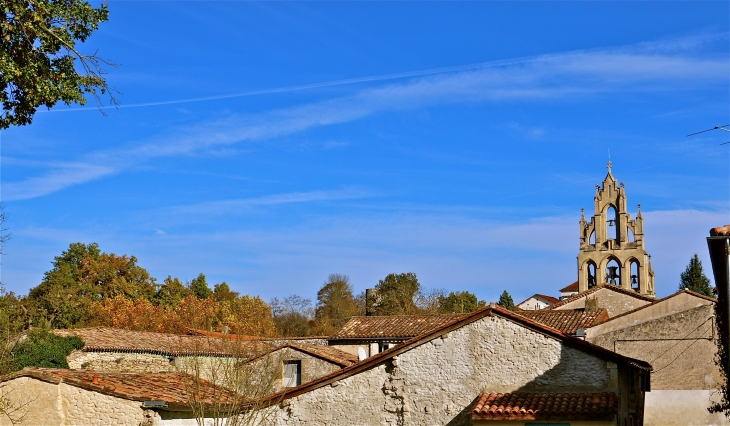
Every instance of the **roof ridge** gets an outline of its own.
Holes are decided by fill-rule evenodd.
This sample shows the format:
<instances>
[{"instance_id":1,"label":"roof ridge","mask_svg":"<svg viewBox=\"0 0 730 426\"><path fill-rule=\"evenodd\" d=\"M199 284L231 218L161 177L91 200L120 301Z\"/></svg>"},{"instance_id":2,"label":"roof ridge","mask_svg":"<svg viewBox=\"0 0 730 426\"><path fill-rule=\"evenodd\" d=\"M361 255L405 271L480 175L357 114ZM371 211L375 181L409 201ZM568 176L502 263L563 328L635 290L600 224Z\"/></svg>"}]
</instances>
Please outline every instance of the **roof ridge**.
<instances>
[{"instance_id":1,"label":"roof ridge","mask_svg":"<svg viewBox=\"0 0 730 426\"><path fill-rule=\"evenodd\" d=\"M656 300L656 298L639 294L633 291L630 291L614 285L608 284L599 284L585 291L568 297L555 304L545 308L547 310L552 310L586 296L592 294L601 289L607 289L648 301L652 302Z\"/></svg>"}]
</instances>

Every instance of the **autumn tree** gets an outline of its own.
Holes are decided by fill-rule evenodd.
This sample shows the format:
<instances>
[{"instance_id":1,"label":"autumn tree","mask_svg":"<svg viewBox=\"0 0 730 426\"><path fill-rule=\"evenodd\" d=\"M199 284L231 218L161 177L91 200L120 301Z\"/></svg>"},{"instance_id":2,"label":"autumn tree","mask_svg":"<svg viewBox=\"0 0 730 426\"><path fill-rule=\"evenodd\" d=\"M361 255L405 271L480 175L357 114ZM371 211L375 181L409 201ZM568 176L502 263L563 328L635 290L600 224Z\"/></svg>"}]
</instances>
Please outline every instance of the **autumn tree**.
<instances>
[{"instance_id":1,"label":"autumn tree","mask_svg":"<svg viewBox=\"0 0 730 426\"><path fill-rule=\"evenodd\" d=\"M311 327L310 322L313 315L312 302L297 295L292 295L280 301L277 297L272 299L270 305L274 322L280 335L286 337L290 337L307 336L311 334Z\"/></svg>"},{"instance_id":2,"label":"autumn tree","mask_svg":"<svg viewBox=\"0 0 730 426\"><path fill-rule=\"evenodd\" d=\"M87 313L91 303L107 298L120 296L132 299L149 299L156 294L156 283L146 270L138 265L136 257L132 256L102 253L96 243L85 245L81 243L74 243L52 262L53 268L44 274L44 278L40 285L31 289L24 301L31 317L44 322L55 328L66 328L77 324Z\"/></svg>"},{"instance_id":3,"label":"autumn tree","mask_svg":"<svg viewBox=\"0 0 730 426\"><path fill-rule=\"evenodd\" d=\"M438 312L443 314L460 313L468 313L486 305L486 301L479 301L476 295L467 291L457 292L451 292L446 296L442 296L439 300Z\"/></svg>"},{"instance_id":4,"label":"autumn tree","mask_svg":"<svg viewBox=\"0 0 730 426\"><path fill-rule=\"evenodd\" d=\"M498 305L510 310L515 310L516 308L514 304L513 298L511 296L505 289L499 298Z\"/></svg>"},{"instance_id":5,"label":"autumn tree","mask_svg":"<svg viewBox=\"0 0 730 426\"><path fill-rule=\"evenodd\" d=\"M226 282L222 282L222 283L214 285L213 296L218 302L235 300L239 297L239 293L231 290L229 286Z\"/></svg>"},{"instance_id":6,"label":"autumn tree","mask_svg":"<svg viewBox=\"0 0 730 426\"><path fill-rule=\"evenodd\" d=\"M374 302L374 310L376 315L396 315L413 314L418 312L415 302L416 297L423 290L415 273L409 272L398 274L390 274L387 276L376 285L377 301Z\"/></svg>"},{"instance_id":7,"label":"autumn tree","mask_svg":"<svg viewBox=\"0 0 730 426\"><path fill-rule=\"evenodd\" d=\"M358 308L357 303L353 294L353 288L347 275L339 274L331 274L317 294L317 304L315 312L315 319L313 329L314 334L321 335L329 335L333 333L344 325L350 317L357 315Z\"/></svg>"},{"instance_id":8,"label":"autumn tree","mask_svg":"<svg viewBox=\"0 0 730 426\"><path fill-rule=\"evenodd\" d=\"M118 104L104 77L103 64L116 66L94 54L86 55L79 51L76 44L85 42L92 33L98 29L98 25L109 18L106 3L95 9L88 2L81 0L3 0L3 18L0 22L0 99L4 107L0 119L0 130L13 125L30 124L38 107L43 106L50 108L60 101L68 105L72 103L85 104L87 94L94 96L99 104L101 95L108 94L113 104Z\"/></svg>"},{"instance_id":9,"label":"autumn tree","mask_svg":"<svg viewBox=\"0 0 730 426\"><path fill-rule=\"evenodd\" d=\"M680 276L679 290L687 289L704 295L710 297L714 297L710 281L708 277L704 273L702 265L697 253L695 253L685 270Z\"/></svg>"}]
</instances>

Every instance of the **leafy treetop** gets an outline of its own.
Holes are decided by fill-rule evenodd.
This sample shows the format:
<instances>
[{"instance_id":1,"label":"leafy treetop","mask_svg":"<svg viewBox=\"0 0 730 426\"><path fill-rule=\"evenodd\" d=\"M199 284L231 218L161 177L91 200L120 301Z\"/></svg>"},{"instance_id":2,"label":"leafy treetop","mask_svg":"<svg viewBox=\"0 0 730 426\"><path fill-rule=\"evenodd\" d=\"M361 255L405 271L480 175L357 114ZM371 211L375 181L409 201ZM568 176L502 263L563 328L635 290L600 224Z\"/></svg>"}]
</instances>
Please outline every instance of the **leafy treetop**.
<instances>
[{"instance_id":1,"label":"leafy treetop","mask_svg":"<svg viewBox=\"0 0 730 426\"><path fill-rule=\"evenodd\" d=\"M387 276L376 285L376 300L374 303L374 310L376 315L396 315L413 314L419 311L414 301L421 292L422 288L415 273L411 272L398 274L390 274Z\"/></svg>"},{"instance_id":2,"label":"leafy treetop","mask_svg":"<svg viewBox=\"0 0 730 426\"><path fill-rule=\"evenodd\" d=\"M109 13L105 4L96 9L84 0L2 0L3 17L0 21L0 100L4 106L0 118L0 130L13 125L25 125L30 123L39 105L50 108L60 101L68 105L72 103L86 104L85 94L90 94L100 101L100 95L109 94L112 102L118 104L103 75L102 64L117 66L95 55L83 55L77 50L76 42L83 43L98 27L99 23L107 21ZM81 65L81 72L77 71L76 64Z\"/></svg>"},{"instance_id":3,"label":"leafy treetop","mask_svg":"<svg viewBox=\"0 0 730 426\"><path fill-rule=\"evenodd\" d=\"M504 290L499 299L498 304L499 305L507 309L514 310L516 309L514 302L510 294L505 290Z\"/></svg>"}]
</instances>

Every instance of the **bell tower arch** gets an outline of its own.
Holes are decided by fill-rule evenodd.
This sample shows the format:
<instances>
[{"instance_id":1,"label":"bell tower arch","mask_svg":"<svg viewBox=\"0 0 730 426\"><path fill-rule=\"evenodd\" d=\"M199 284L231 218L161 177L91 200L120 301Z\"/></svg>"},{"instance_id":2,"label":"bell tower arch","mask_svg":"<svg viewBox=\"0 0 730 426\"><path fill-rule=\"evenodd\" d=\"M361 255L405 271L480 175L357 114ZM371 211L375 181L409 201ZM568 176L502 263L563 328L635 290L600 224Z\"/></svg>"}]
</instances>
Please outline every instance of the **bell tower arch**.
<instances>
[{"instance_id":1,"label":"bell tower arch","mask_svg":"<svg viewBox=\"0 0 730 426\"><path fill-rule=\"evenodd\" d=\"M595 285L604 284L615 285L627 290L632 290L646 296L655 296L654 285L654 273L651 266L650 257L644 247L643 219L639 203L636 219L632 220L627 210L627 200L624 184L617 181L612 174L612 162L608 160L608 173L600 186L596 184L594 200L594 213L589 222L585 217L584 209L581 209L580 230L580 245L578 257L578 276L579 292L584 292Z\"/></svg>"}]
</instances>

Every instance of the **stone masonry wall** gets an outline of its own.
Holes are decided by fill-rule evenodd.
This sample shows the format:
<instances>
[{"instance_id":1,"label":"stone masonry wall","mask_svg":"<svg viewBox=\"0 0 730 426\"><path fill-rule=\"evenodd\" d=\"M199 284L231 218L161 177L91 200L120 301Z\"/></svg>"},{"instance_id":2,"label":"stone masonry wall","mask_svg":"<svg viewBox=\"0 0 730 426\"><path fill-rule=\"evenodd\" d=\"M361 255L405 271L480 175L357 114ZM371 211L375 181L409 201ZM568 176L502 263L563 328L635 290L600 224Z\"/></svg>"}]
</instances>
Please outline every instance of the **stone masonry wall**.
<instances>
[{"instance_id":1,"label":"stone masonry wall","mask_svg":"<svg viewBox=\"0 0 730 426\"><path fill-rule=\"evenodd\" d=\"M609 317L613 317L620 314L646 305L651 302L614 291L605 289L601 289L587 296L598 300L598 306L607 309ZM582 297L554 309L560 310L568 310L585 308L586 297Z\"/></svg>"},{"instance_id":2,"label":"stone masonry wall","mask_svg":"<svg viewBox=\"0 0 730 426\"><path fill-rule=\"evenodd\" d=\"M79 369L102 372L126 372L135 373L146 372L153 373L175 371L175 366L173 361L169 357L161 355L134 353L108 352L85 352L76 350L72 352L67 358L70 369Z\"/></svg>"},{"instance_id":3,"label":"stone masonry wall","mask_svg":"<svg viewBox=\"0 0 730 426\"><path fill-rule=\"evenodd\" d=\"M563 392L600 390L605 391L616 384L611 379L611 372L608 363L589 354L567 347L556 340L499 317L485 317L404 353L369 370L288 400L284 402L274 423L281 425L350 424L389 424L470 425L471 421L468 412L471 405L482 391L508 392L521 390L528 391Z\"/></svg>"},{"instance_id":4,"label":"stone masonry wall","mask_svg":"<svg viewBox=\"0 0 730 426\"><path fill-rule=\"evenodd\" d=\"M651 377L651 390L673 390L714 389L721 380L719 370L714 363L716 348L715 342L707 339L714 335L713 310L712 305L706 305L662 317L589 338L590 342L598 345L627 356L648 361L654 368ZM662 340L664 339L687 339L685 340Z\"/></svg>"},{"instance_id":5,"label":"stone masonry wall","mask_svg":"<svg viewBox=\"0 0 730 426\"><path fill-rule=\"evenodd\" d=\"M23 405L17 413L24 416L20 424L39 425L124 425L135 426L152 424L154 418L158 416L152 411L143 409L140 402L131 401L88 391L62 383L57 385L32 378L24 377L4 383L0 389L1 394L19 405ZM11 425L11 420L4 416L0 416L0 425Z\"/></svg>"}]
</instances>

